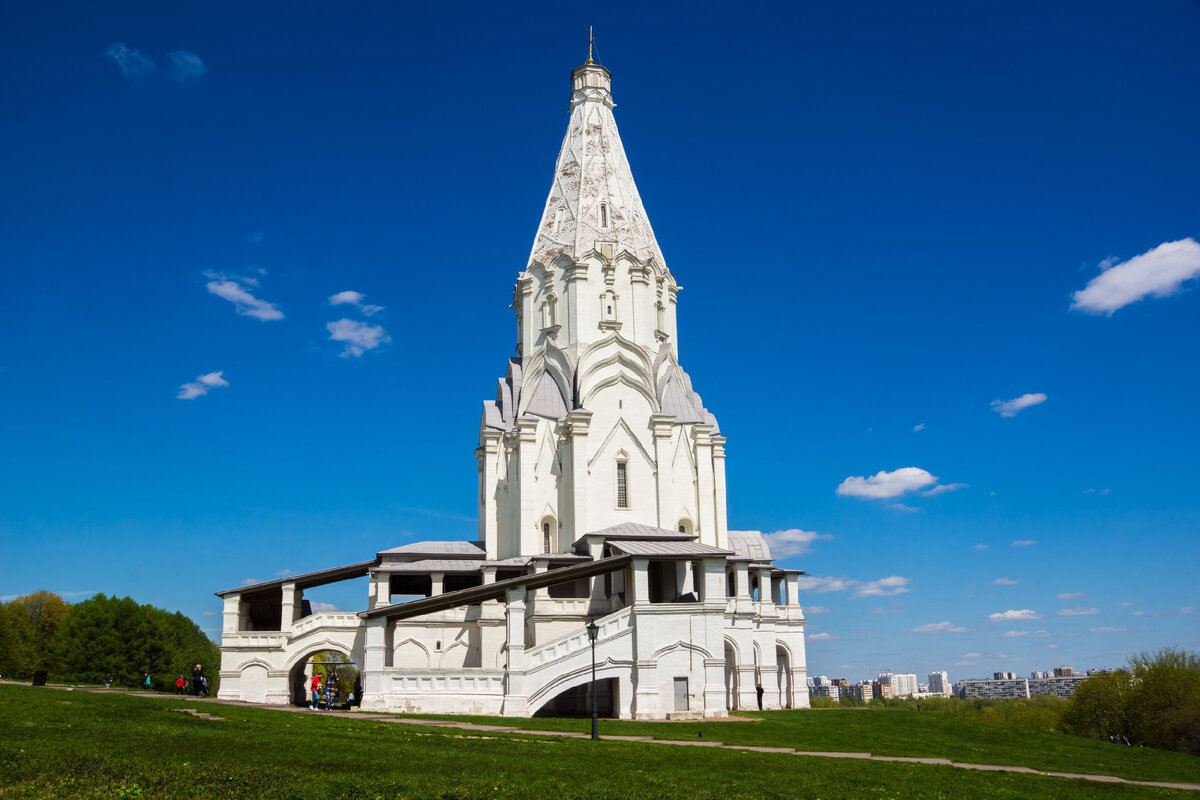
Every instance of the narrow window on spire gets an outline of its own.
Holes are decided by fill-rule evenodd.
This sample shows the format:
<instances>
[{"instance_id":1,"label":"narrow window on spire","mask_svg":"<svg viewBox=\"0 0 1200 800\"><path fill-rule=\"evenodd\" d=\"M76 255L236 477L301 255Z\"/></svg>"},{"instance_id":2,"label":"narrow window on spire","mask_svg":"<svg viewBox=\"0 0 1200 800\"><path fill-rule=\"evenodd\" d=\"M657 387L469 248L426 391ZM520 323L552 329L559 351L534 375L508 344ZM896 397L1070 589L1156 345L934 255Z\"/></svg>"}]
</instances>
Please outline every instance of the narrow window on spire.
<instances>
[{"instance_id":1,"label":"narrow window on spire","mask_svg":"<svg viewBox=\"0 0 1200 800\"><path fill-rule=\"evenodd\" d=\"M609 227L609 211L607 203L601 203L599 209L600 227L605 229Z\"/></svg>"},{"instance_id":2,"label":"narrow window on spire","mask_svg":"<svg viewBox=\"0 0 1200 800\"><path fill-rule=\"evenodd\" d=\"M617 508L628 508L627 479L627 466L626 462L620 461L616 465Z\"/></svg>"},{"instance_id":3,"label":"narrow window on spire","mask_svg":"<svg viewBox=\"0 0 1200 800\"><path fill-rule=\"evenodd\" d=\"M543 522L543 552L549 554L551 551L551 539L550 522Z\"/></svg>"},{"instance_id":4,"label":"narrow window on spire","mask_svg":"<svg viewBox=\"0 0 1200 800\"><path fill-rule=\"evenodd\" d=\"M558 208L555 213L553 224L553 233L557 234L559 232L564 213L562 208Z\"/></svg>"}]
</instances>

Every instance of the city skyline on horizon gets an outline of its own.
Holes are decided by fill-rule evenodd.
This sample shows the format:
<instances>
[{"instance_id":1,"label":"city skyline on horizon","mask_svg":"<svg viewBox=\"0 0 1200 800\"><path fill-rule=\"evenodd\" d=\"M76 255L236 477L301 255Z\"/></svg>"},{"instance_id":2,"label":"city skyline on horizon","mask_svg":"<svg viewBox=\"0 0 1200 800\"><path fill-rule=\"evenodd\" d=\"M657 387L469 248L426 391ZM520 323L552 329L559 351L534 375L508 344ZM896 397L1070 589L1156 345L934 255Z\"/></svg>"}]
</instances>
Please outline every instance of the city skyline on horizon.
<instances>
[{"instance_id":1,"label":"city skyline on horizon","mask_svg":"<svg viewBox=\"0 0 1200 800\"><path fill-rule=\"evenodd\" d=\"M782 565L802 569L809 675L863 674L891 664L921 674L1120 667L1131 653L1167 645L1200 650L1191 568L1199 525L1194 398L1200 386L1200 296L1200 158L1187 133L1200 127L1200 110L1185 101L1200 75L1192 48L1200 7L1181 2L1150 10L1066 1L1002 19L940 3L872 8L868 23L842 9L647 11L630 27L619 4L593 19L478 8L474 27L434 9L331 15L314 5L262 6L225 25L233 6L187 7L156 17L140 2L100 9L73 2L15 10L0 42L12 123L0 129L0 170L14 191L0 202L0 436L0 533L11 545L0 570L0 597L47 589L72 600L102 591L185 612L219 640L220 589L355 562L413 540L476 538L473 436L499 360L512 354L511 282L525 265L566 118L569 70L584 59L589 21L613 80L617 118L648 215L680 292L680 356L727 437L730 530L763 530ZM312 596L321 607L359 610L367 593L353 587ZM523 44L498 62L478 58L499 35ZM690 59L700 41L726 48L729 58Z\"/></svg>"}]
</instances>

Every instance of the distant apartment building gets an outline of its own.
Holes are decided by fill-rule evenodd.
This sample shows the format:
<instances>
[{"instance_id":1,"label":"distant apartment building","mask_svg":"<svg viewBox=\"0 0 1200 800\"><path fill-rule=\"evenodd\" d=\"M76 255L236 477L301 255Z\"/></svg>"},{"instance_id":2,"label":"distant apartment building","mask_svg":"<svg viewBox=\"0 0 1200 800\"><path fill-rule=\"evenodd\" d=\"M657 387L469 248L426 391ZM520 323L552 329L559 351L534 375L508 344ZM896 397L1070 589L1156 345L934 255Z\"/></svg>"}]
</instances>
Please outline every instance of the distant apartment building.
<instances>
[{"instance_id":1,"label":"distant apartment building","mask_svg":"<svg viewBox=\"0 0 1200 800\"><path fill-rule=\"evenodd\" d=\"M1012 672L994 672L993 675L995 680L1018 680L1016 673Z\"/></svg>"},{"instance_id":2,"label":"distant apartment building","mask_svg":"<svg viewBox=\"0 0 1200 800\"><path fill-rule=\"evenodd\" d=\"M935 695L949 696L954 693L946 671L930 672L928 678L928 692Z\"/></svg>"},{"instance_id":3,"label":"distant apartment building","mask_svg":"<svg viewBox=\"0 0 1200 800\"><path fill-rule=\"evenodd\" d=\"M810 693L810 697L828 697L835 701L840 702L842 687L831 684L818 685L813 687Z\"/></svg>"},{"instance_id":4,"label":"distant apartment building","mask_svg":"<svg viewBox=\"0 0 1200 800\"><path fill-rule=\"evenodd\" d=\"M1027 699L1029 695L1029 682L1024 679L971 679L958 682L955 686L956 694L963 699Z\"/></svg>"},{"instance_id":5,"label":"distant apartment building","mask_svg":"<svg viewBox=\"0 0 1200 800\"><path fill-rule=\"evenodd\" d=\"M1077 675L1072 676L1050 677L1029 681L1029 692L1031 696L1042 696L1053 695L1065 698L1070 698L1080 683L1087 679L1087 676Z\"/></svg>"},{"instance_id":6,"label":"distant apartment building","mask_svg":"<svg viewBox=\"0 0 1200 800\"><path fill-rule=\"evenodd\" d=\"M1073 668L1066 666L1054 668L1054 677L1071 677L1075 675Z\"/></svg>"},{"instance_id":7,"label":"distant apartment building","mask_svg":"<svg viewBox=\"0 0 1200 800\"><path fill-rule=\"evenodd\" d=\"M884 683L878 679L871 682L872 694L872 698L880 698L889 699L894 697L892 683Z\"/></svg>"},{"instance_id":8,"label":"distant apartment building","mask_svg":"<svg viewBox=\"0 0 1200 800\"><path fill-rule=\"evenodd\" d=\"M871 682L861 682L861 683L850 685L844 688L844 696L852 697L865 703L873 699L874 695L873 687Z\"/></svg>"},{"instance_id":9,"label":"distant apartment building","mask_svg":"<svg viewBox=\"0 0 1200 800\"><path fill-rule=\"evenodd\" d=\"M916 674L911 673L883 673L878 677L881 684L891 686L891 697L897 698L908 697L917 693L918 689Z\"/></svg>"},{"instance_id":10,"label":"distant apartment building","mask_svg":"<svg viewBox=\"0 0 1200 800\"><path fill-rule=\"evenodd\" d=\"M1071 697L1079 683L1086 681L1086 676L1073 676L1051 677L1036 679L1004 678L965 680L955 685L956 694L963 699L1025 699L1030 697L1051 695L1067 698ZM1012 673L995 673L999 675Z\"/></svg>"},{"instance_id":11,"label":"distant apartment building","mask_svg":"<svg viewBox=\"0 0 1200 800\"><path fill-rule=\"evenodd\" d=\"M1052 673L1048 671L1034 671L1030 673L1030 680L1039 680L1047 678L1052 677Z\"/></svg>"}]
</instances>

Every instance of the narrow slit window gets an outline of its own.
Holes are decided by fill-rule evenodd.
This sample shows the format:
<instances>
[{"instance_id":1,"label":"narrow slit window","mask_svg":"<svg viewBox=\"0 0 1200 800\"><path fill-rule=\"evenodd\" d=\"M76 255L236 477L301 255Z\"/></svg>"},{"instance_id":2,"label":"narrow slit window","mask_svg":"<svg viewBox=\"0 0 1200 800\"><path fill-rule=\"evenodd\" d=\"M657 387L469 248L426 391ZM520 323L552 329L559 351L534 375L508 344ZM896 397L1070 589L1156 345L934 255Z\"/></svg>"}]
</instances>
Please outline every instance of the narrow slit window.
<instances>
[{"instance_id":1,"label":"narrow slit window","mask_svg":"<svg viewBox=\"0 0 1200 800\"><path fill-rule=\"evenodd\" d=\"M605 203L601 203L599 208L600 214L600 228L609 228L609 214L608 205Z\"/></svg>"},{"instance_id":2,"label":"narrow slit window","mask_svg":"<svg viewBox=\"0 0 1200 800\"><path fill-rule=\"evenodd\" d=\"M616 463L617 489L617 508L628 508L627 479L627 465L624 461Z\"/></svg>"},{"instance_id":3,"label":"narrow slit window","mask_svg":"<svg viewBox=\"0 0 1200 800\"><path fill-rule=\"evenodd\" d=\"M543 522L543 551L547 554L551 552L551 534L549 522Z\"/></svg>"}]
</instances>

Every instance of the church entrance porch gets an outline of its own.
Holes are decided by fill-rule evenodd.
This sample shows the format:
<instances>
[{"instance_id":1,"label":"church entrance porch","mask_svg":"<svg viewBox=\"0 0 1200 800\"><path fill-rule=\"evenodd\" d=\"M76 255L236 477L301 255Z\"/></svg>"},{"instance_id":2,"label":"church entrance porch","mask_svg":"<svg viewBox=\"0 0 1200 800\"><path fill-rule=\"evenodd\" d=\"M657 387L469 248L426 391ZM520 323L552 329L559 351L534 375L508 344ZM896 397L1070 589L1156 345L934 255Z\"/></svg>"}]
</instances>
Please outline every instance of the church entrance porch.
<instances>
[{"instance_id":1,"label":"church entrance porch","mask_svg":"<svg viewBox=\"0 0 1200 800\"><path fill-rule=\"evenodd\" d=\"M314 674L320 678L319 704L321 708L344 708L361 703L362 685L359 667L348 655L339 651L327 649L315 651L296 662L288 674L289 704L298 707L309 707L313 706L312 691L312 681Z\"/></svg>"}]
</instances>

